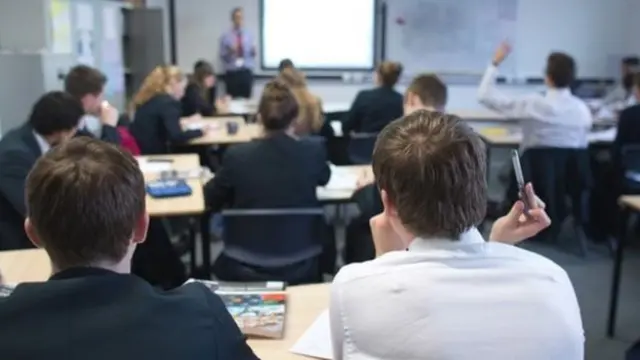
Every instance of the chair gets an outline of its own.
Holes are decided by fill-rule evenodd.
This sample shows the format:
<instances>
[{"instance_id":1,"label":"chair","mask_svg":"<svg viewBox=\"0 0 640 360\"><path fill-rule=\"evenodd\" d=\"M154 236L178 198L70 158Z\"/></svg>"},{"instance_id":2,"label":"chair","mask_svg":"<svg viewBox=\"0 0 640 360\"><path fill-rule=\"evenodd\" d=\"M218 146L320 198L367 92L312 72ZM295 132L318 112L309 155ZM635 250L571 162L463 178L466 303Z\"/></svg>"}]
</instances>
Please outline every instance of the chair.
<instances>
[{"instance_id":1,"label":"chair","mask_svg":"<svg viewBox=\"0 0 640 360\"><path fill-rule=\"evenodd\" d=\"M214 265L214 272L219 279L230 281L284 281L290 284L317 282L321 280L318 258L322 253L321 227L324 223L324 212L322 208L296 208L294 209L235 209L223 211L224 241L223 252Z\"/></svg>"},{"instance_id":2,"label":"chair","mask_svg":"<svg viewBox=\"0 0 640 360\"><path fill-rule=\"evenodd\" d=\"M548 147L526 149L522 157L523 171L526 179L533 183L536 193L546 204L546 211L552 220L552 226L541 234L556 240L560 232L563 221L567 215L566 206L566 198L569 198L574 231L579 251L582 256L587 256L587 237L586 232L588 221L588 208L590 192L593 182L591 173L589 153L587 149L583 149Z\"/></svg>"},{"instance_id":3,"label":"chair","mask_svg":"<svg viewBox=\"0 0 640 360\"><path fill-rule=\"evenodd\" d=\"M372 154L378 134L376 133L351 133L350 136L347 150L350 162L355 165L364 165L371 164L372 160Z\"/></svg>"}]
</instances>

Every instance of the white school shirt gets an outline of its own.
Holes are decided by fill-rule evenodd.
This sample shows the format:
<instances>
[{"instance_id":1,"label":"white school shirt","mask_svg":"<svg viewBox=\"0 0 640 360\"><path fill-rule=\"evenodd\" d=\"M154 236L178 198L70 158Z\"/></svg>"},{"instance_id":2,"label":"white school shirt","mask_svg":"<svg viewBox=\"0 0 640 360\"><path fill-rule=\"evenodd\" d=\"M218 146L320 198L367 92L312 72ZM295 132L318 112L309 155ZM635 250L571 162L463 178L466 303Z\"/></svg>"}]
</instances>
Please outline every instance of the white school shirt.
<instances>
[{"instance_id":1,"label":"white school shirt","mask_svg":"<svg viewBox=\"0 0 640 360\"><path fill-rule=\"evenodd\" d=\"M371 261L347 265L340 270L331 287L330 317L334 360L542 360L583 360L584 335L578 303L571 283L565 271L547 258L514 246L485 241L475 228L462 235L459 241L443 239L415 239L407 250L388 253Z\"/></svg>"},{"instance_id":2,"label":"white school shirt","mask_svg":"<svg viewBox=\"0 0 640 360\"><path fill-rule=\"evenodd\" d=\"M478 93L479 102L486 106L511 118L521 120L523 136L521 148L541 147L586 148L588 144L588 134L592 125L593 117L587 105L580 99L574 96L569 89L557 89L549 88L543 93L537 93L524 96L510 96L499 91L494 86L498 71L495 66L489 66L482 79Z\"/></svg>"},{"instance_id":3,"label":"white school shirt","mask_svg":"<svg viewBox=\"0 0 640 360\"><path fill-rule=\"evenodd\" d=\"M48 142L44 139L44 137L34 131L33 130L33 134L35 138L42 155L46 154L51 148L51 147Z\"/></svg>"}]
</instances>

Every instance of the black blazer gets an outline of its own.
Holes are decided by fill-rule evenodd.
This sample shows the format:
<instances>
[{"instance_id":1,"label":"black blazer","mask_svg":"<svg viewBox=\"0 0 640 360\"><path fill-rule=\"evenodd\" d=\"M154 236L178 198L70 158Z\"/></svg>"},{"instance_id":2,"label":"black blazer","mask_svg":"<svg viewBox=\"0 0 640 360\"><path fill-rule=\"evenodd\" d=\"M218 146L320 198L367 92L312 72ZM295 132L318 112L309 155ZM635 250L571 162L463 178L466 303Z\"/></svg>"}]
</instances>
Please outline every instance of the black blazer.
<instances>
[{"instance_id":1,"label":"black blazer","mask_svg":"<svg viewBox=\"0 0 640 360\"><path fill-rule=\"evenodd\" d=\"M618 125L617 134L612 146L614 166L617 172L617 175L622 176L621 152L623 147L627 145L640 145L640 105L636 105L629 107L622 111L619 118Z\"/></svg>"},{"instance_id":2,"label":"black blazer","mask_svg":"<svg viewBox=\"0 0 640 360\"><path fill-rule=\"evenodd\" d=\"M247 143L228 148L220 168L213 179L205 185L205 194L207 205L214 211L218 211L225 207L247 209L317 207L316 187L324 185L329 181L330 173L323 144L315 140L297 140L283 133L279 133Z\"/></svg>"},{"instance_id":3,"label":"black blazer","mask_svg":"<svg viewBox=\"0 0 640 360\"><path fill-rule=\"evenodd\" d=\"M202 136L203 134L201 130L191 130L183 131L180 124L180 120L182 112L181 103L167 94L160 94L152 98L137 108L135 113L134 120L130 127L130 132L134 137L143 155L156 154L165 154L169 152L169 144L183 144L192 139Z\"/></svg>"},{"instance_id":4,"label":"black blazer","mask_svg":"<svg viewBox=\"0 0 640 360\"><path fill-rule=\"evenodd\" d=\"M386 87L380 87L373 89L359 92L354 101L346 119L343 123L343 132L345 135L352 132L361 133L376 133L380 131L390 122L403 116L403 96L392 88Z\"/></svg>"},{"instance_id":5,"label":"black blazer","mask_svg":"<svg viewBox=\"0 0 640 360\"><path fill-rule=\"evenodd\" d=\"M7 133L0 140L0 250L22 249L32 247L24 231L24 220L26 216L25 191L25 182L29 172L42 153L34 135L32 128L28 123Z\"/></svg>"},{"instance_id":6,"label":"black blazer","mask_svg":"<svg viewBox=\"0 0 640 360\"><path fill-rule=\"evenodd\" d=\"M252 360L257 359L219 297L215 295L202 284L188 284L167 292L156 289L143 280L133 275L118 274L107 270L94 268L76 268L57 273L47 282L19 284L9 297L0 299L0 347L2 351L2 358L30 360L42 359L91 360L189 359Z\"/></svg>"},{"instance_id":7,"label":"black blazer","mask_svg":"<svg viewBox=\"0 0 640 360\"><path fill-rule=\"evenodd\" d=\"M210 101L204 98L198 85L192 83L186 87L184 96L181 100L182 108L182 116L187 117L195 114L199 114L203 116L212 116L217 112L213 100ZM212 91L207 90L209 96ZM215 97L210 97L210 99L215 99Z\"/></svg>"}]
</instances>

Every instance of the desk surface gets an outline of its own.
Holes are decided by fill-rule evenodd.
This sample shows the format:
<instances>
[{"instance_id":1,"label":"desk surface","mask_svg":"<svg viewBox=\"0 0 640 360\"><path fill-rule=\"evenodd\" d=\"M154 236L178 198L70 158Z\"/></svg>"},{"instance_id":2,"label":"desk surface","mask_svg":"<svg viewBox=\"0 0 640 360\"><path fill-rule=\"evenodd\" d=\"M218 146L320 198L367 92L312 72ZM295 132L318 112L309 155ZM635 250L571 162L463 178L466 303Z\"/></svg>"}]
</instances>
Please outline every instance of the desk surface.
<instances>
[{"instance_id":1,"label":"desk surface","mask_svg":"<svg viewBox=\"0 0 640 360\"><path fill-rule=\"evenodd\" d=\"M345 166L334 166L332 169L331 179L327 185L323 187L318 187L316 191L316 195L319 201L324 202L342 202L350 200L353 194L357 189L357 180L366 173L368 177L373 178L372 171L372 167L369 165L349 165ZM343 179L336 179L337 176Z\"/></svg>"},{"instance_id":2,"label":"desk surface","mask_svg":"<svg viewBox=\"0 0 640 360\"><path fill-rule=\"evenodd\" d=\"M520 127L508 126L510 127L494 127L481 129L476 127L476 130L480 135L489 145L510 146L518 147L522 141L523 137L522 131ZM616 134L616 128L607 130L593 131L587 135L590 144L598 144L596 143L604 144L611 143L614 141Z\"/></svg>"},{"instance_id":3,"label":"desk surface","mask_svg":"<svg viewBox=\"0 0 640 360\"><path fill-rule=\"evenodd\" d=\"M328 308L330 295L329 284L319 284L315 285L295 286L287 287L287 307L285 331L284 338L279 340L251 339L248 342L258 357L265 360L286 360L309 359L309 358L291 353L289 350L322 312Z\"/></svg>"},{"instance_id":4,"label":"desk surface","mask_svg":"<svg viewBox=\"0 0 640 360\"><path fill-rule=\"evenodd\" d=\"M234 100L231 100L229 104L228 113L235 115L251 115L256 113L258 105L257 100L249 100L238 99ZM325 114L333 113L348 112L351 106L351 102L323 102L322 109Z\"/></svg>"},{"instance_id":5,"label":"desk surface","mask_svg":"<svg viewBox=\"0 0 640 360\"><path fill-rule=\"evenodd\" d=\"M203 188L200 178L190 178L186 180L193 193L189 196L170 198L153 198L148 195L146 197L146 203L147 211L150 216L176 216L200 214L205 211ZM182 171L189 171L200 168L199 156L195 154L173 154L168 155L139 156L137 158L141 164L141 169L145 176L145 181L151 181L157 179L159 174L150 167L145 165L145 161L152 159L164 159L172 161L170 164L171 170Z\"/></svg>"},{"instance_id":6,"label":"desk surface","mask_svg":"<svg viewBox=\"0 0 640 360\"><path fill-rule=\"evenodd\" d=\"M246 124L242 117L207 117L198 122L202 126L211 126L212 130L207 131L202 137L194 139L189 142L190 145L220 145L242 143L248 142L263 135L261 125L255 124ZM231 122L236 123L239 130L235 134L231 135L227 133L227 123Z\"/></svg>"},{"instance_id":7,"label":"desk surface","mask_svg":"<svg viewBox=\"0 0 640 360\"><path fill-rule=\"evenodd\" d=\"M304 359L304 357L290 353L289 350L322 311L328 308L329 302L329 284L319 284L317 285L295 286L287 288L287 312L284 338L279 340L255 339L250 339L249 344L261 359L272 360ZM49 278L51 271L50 262L44 250L38 249L24 250L0 252L0 271L3 275L6 283L16 283L23 282L44 281Z\"/></svg>"}]
</instances>

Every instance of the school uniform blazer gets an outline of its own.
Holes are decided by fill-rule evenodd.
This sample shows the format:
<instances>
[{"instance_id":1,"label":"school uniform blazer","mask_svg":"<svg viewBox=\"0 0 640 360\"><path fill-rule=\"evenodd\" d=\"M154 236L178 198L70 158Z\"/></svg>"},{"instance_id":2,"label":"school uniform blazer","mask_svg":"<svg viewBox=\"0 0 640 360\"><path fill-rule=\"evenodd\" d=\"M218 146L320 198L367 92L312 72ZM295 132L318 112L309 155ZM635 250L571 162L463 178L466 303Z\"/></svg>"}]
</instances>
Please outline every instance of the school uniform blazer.
<instances>
[{"instance_id":1,"label":"school uniform blazer","mask_svg":"<svg viewBox=\"0 0 640 360\"><path fill-rule=\"evenodd\" d=\"M169 152L169 145L177 145L184 144L190 140L204 135L201 130L191 130L183 131L180 124L180 120L182 112L180 101L176 100L168 94L159 94L149 100L137 108L135 113L134 120L130 127L130 131L136 140L143 155L154 154L165 154Z\"/></svg>"},{"instance_id":2,"label":"school uniform blazer","mask_svg":"<svg viewBox=\"0 0 640 360\"><path fill-rule=\"evenodd\" d=\"M612 148L614 165L621 176L622 166L621 162L622 150L626 145L640 145L640 105L635 105L622 111L619 118L617 132Z\"/></svg>"},{"instance_id":3,"label":"school uniform blazer","mask_svg":"<svg viewBox=\"0 0 640 360\"><path fill-rule=\"evenodd\" d=\"M202 284L188 284L169 291L158 290L134 275L117 273L97 268L72 268L53 275L47 282L19 284L9 297L0 298L0 345L3 359L34 360L38 359L93 360L187 359L194 360L253 360L257 359L219 297L215 295Z\"/></svg>"},{"instance_id":4,"label":"school uniform blazer","mask_svg":"<svg viewBox=\"0 0 640 360\"><path fill-rule=\"evenodd\" d=\"M214 211L220 211L223 207L244 209L293 208L317 207L316 187L324 185L329 181L330 173L326 158L326 152L321 142L305 139L298 140L283 133L279 133L247 143L236 145L227 149L220 168L213 179L205 185L205 195L208 206Z\"/></svg>"},{"instance_id":5,"label":"school uniform blazer","mask_svg":"<svg viewBox=\"0 0 640 360\"><path fill-rule=\"evenodd\" d=\"M212 116L216 113L216 109L213 100L210 101L204 98L198 85L192 83L186 87L184 96L181 100L182 110L182 117L188 117L197 114L207 117ZM207 89L208 95L212 93L212 91ZM215 97L211 97L210 99L215 99Z\"/></svg>"},{"instance_id":6,"label":"school uniform blazer","mask_svg":"<svg viewBox=\"0 0 640 360\"><path fill-rule=\"evenodd\" d=\"M356 97L349 112L347 117L343 123L343 133L348 134L352 132L361 133L376 133L380 131L390 122L403 116L403 96L392 88L388 87L379 87L374 89L361 91Z\"/></svg>"},{"instance_id":7,"label":"school uniform blazer","mask_svg":"<svg viewBox=\"0 0 640 360\"><path fill-rule=\"evenodd\" d=\"M25 184L28 173L42 153L34 134L32 127L28 123L20 127L12 130L5 134L0 141L0 250L24 249L32 247L24 231L24 222L26 215L25 192Z\"/></svg>"}]
</instances>

